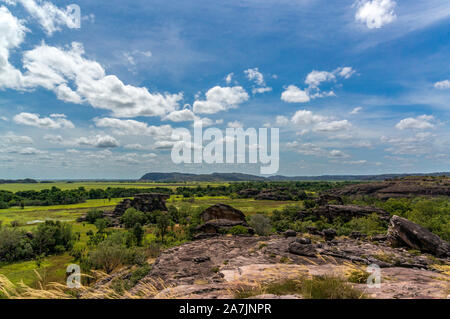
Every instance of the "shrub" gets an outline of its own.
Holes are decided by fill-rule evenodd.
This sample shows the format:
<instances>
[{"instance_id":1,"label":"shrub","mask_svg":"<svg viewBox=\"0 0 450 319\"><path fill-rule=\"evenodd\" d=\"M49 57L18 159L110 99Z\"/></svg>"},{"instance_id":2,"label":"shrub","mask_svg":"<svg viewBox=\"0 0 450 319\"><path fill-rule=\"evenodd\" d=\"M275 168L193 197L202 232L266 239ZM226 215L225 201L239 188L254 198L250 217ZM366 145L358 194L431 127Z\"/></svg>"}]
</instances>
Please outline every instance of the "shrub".
<instances>
[{"instance_id":1,"label":"shrub","mask_svg":"<svg viewBox=\"0 0 450 319\"><path fill-rule=\"evenodd\" d=\"M96 249L90 252L88 258L89 263L96 269L100 269L110 274L113 270L125 265L144 265L149 255L149 251L147 249L134 247L128 248L125 246L126 234L118 232L114 232L105 240L98 245Z\"/></svg>"},{"instance_id":2,"label":"shrub","mask_svg":"<svg viewBox=\"0 0 450 319\"><path fill-rule=\"evenodd\" d=\"M270 234L272 229L271 223L269 218L262 214L255 214L250 217L250 219L249 223L251 227L255 229L255 231L258 235L265 236Z\"/></svg>"},{"instance_id":3,"label":"shrub","mask_svg":"<svg viewBox=\"0 0 450 319\"><path fill-rule=\"evenodd\" d=\"M108 219L104 218L100 218L96 220L94 224L95 224L95 226L98 230L98 232L104 232L109 225L110 225L110 221Z\"/></svg>"},{"instance_id":4,"label":"shrub","mask_svg":"<svg viewBox=\"0 0 450 319\"><path fill-rule=\"evenodd\" d=\"M342 278L325 275L326 276L316 276L310 279L303 280L301 286L302 295L307 299L360 299L364 297L363 293L357 290L344 281Z\"/></svg>"},{"instance_id":5,"label":"shrub","mask_svg":"<svg viewBox=\"0 0 450 319\"><path fill-rule=\"evenodd\" d=\"M39 225L36 230L33 234L33 238L32 242L34 249L35 253L40 255L43 254L47 255L52 254L58 254L68 250L72 249L75 240L74 236L72 232L72 226L67 223L62 223L58 221L47 221Z\"/></svg>"},{"instance_id":6,"label":"shrub","mask_svg":"<svg viewBox=\"0 0 450 319\"><path fill-rule=\"evenodd\" d=\"M86 221L92 224L94 224L95 223L97 219L99 219L103 218L104 214L104 212L102 211L93 209L93 210L88 211L85 218L86 218Z\"/></svg>"},{"instance_id":7,"label":"shrub","mask_svg":"<svg viewBox=\"0 0 450 319\"><path fill-rule=\"evenodd\" d=\"M232 227L228 230L229 235L230 234L235 235L245 235L249 233L247 228L241 225L237 225Z\"/></svg>"},{"instance_id":8,"label":"shrub","mask_svg":"<svg viewBox=\"0 0 450 319\"><path fill-rule=\"evenodd\" d=\"M89 259L91 263L95 269L103 269L106 273L110 273L117 268L126 264L128 256L127 248L121 245L115 244L109 241L104 241L98 245L97 249L89 253Z\"/></svg>"},{"instance_id":9,"label":"shrub","mask_svg":"<svg viewBox=\"0 0 450 319\"><path fill-rule=\"evenodd\" d=\"M137 210L133 208L128 208L125 213L121 216L120 221L127 228L132 228L138 223L144 226L147 222L147 217L143 212L137 211Z\"/></svg>"},{"instance_id":10,"label":"shrub","mask_svg":"<svg viewBox=\"0 0 450 319\"><path fill-rule=\"evenodd\" d=\"M12 262L20 260L28 259L32 258L34 254L30 239L26 235L24 232L16 229L7 227L0 228L0 262Z\"/></svg>"}]
</instances>

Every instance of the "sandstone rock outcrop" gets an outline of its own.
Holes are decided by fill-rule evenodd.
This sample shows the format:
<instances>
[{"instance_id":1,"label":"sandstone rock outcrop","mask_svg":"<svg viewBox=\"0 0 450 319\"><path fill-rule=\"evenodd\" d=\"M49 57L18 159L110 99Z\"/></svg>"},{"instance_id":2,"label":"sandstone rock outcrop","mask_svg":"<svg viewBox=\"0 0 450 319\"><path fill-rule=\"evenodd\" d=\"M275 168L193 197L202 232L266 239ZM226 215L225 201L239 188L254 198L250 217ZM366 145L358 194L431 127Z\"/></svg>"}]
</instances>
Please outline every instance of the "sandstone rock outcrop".
<instances>
[{"instance_id":1,"label":"sandstone rock outcrop","mask_svg":"<svg viewBox=\"0 0 450 319\"><path fill-rule=\"evenodd\" d=\"M442 298L446 296L445 281L437 278L447 276L433 268L433 263L448 263L449 259L433 258L425 254L418 256L402 248L393 248L383 243L361 242L360 240L340 239L335 246L328 242L322 243L306 238L285 238L281 236L258 237L218 236L213 238L190 242L164 251L154 264L149 274L138 283L130 292L134 294L147 293L146 283L158 283L162 278L164 294L155 297L178 298L233 298L233 291L241 290L235 285L247 284L291 278L297 279L304 275L329 275L343 274L348 262L369 265L374 263L382 267L383 284L381 289L367 293L377 293L376 298ZM367 289L366 284L360 284L362 290Z\"/></svg>"},{"instance_id":2,"label":"sandstone rock outcrop","mask_svg":"<svg viewBox=\"0 0 450 319\"><path fill-rule=\"evenodd\" d=\"M450 244L421 226L414 223L404 218L397 216L392 216L388 230L387 240L395 247L404 246L424 252L430 253L439 257L450 257Z\"/></svg>"},{"instance_id":3,"label":"sandstone rock outcrop","mask_svg":"<svg viewBox=\"0 0 450 319\"><path fill-rule=\"evenodd\" d=\"M128 208L134 208L139 211L144 212L150 212L158 210L161 211L167 211L167 206L166 208L165 202L170 196L165 194L149 193L145 193L141 194L137 194L133 199L125 199L115 207L114 211L112 215L115 217L119 217L123 215Z\"/></svg>"},{"instance_id":4,"label":"sandstone rock outcrop","mask_svg":"<svg viewBox=\"0 0 450 319\"><path fill-rule=\"evenodd\" d=\"M245 216L242 211L236 209L231 206L223 204L218 204L211 206L203 211L200 216L203 222L204 223L196 228L197 234L194 239L202 239L215 236L228 232L232 227L237 226L241 226L246 228L249 234L254 234L254 230L246 224Z\"/></svg>"},{"instance_id":5,"label":"sandstone rock outcrop","mask_svg":"<svg viewBox=\"0 0 450 319\"><path fill-rule=\"evenodd\" d=\"M330 191L329 194L337 196L373 196L380 199L385 199L399 197L424 196L450 196L450 178L442 176L432 177L420 176L422 177L410 177L398 179L388 180L381 182L376 182L352 185Z\"/></svg>"},{"instance_id":6,"label":"sandstone rock outcrop","mask_svg":"<svg viewBox=\"0 0 450 319\"><path fill-rule=\"evenodd\" d=\"M347 205L327 205L325 206L319 207L310 211L304 211L300 212L298 218L301 220L312 215L316 216L318 218L323 217L327 218L329 222L332 222L335 218L340 217L344 221L348 221L355 217L364 217L375 213L381 218L385 220L389 220L390 214L381 209L374 207L369 206Z\"/></svg>"}]
</instances>

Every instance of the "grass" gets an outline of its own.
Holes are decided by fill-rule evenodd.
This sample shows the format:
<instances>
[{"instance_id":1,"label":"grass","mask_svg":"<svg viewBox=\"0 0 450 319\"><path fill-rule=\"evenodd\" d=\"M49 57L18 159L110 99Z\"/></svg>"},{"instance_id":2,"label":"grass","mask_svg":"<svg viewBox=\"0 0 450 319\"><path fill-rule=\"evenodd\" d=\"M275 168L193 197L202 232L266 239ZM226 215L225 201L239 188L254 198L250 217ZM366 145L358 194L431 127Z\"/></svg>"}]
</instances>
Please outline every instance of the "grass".
<instances>
[{"instance_id":1,"label":"grass","mask_svg":"<svg viewBox=\"0 0 450 319\"><path fill-rule=\"evenodd\" d=\"M237 299L244 299L263 294L286 295L300 295L307 299L359 299L367 297L362 292L356 289L342 278L334 276L324 275L326 276L314 276L310 278L306 277L297 279L290 279L263 285L252 286L251 288L241 289L234 292L234 297Z\"/></svg>"},{"instance_id":2,"label":"grass","mask_svg":"<svg viewBox=\"0 0 450 319\"><path fill-rule=\"evenodd\" d=\"M30 287L37 288L38 277L36 275L36 270L41 277L43 282L47 283L54 282L64 283L66 278L66 271L67 267L71 262L73 258L66 253L66 254L55 256L50 256L46 258L38 270L35 260L21 262L0 266L0 274L5 275L13 284L19 284L21 281Z\"/></svg>"},{"instance_id":3,"label":"grass","mask_svg":"<svg viewBox=\"0 0 450 319\"><path fill-rule=\"evenodd\" d=\"M196 197L194 202L189 204L193 207L198 207L209 206L214 205L220 203L231 205L235 208L240 210L247 215L251 215L257 213L265 213L270 214L276 209L280 210L286 206L295 204L297 205L302 202L288 201L275 201L265 200L243 199L232 199L232 198L223 196L219 197L206 197ZM172 201L167 204L169 205L173 205L178 208L185 204L185 202L178 200Z\"/></svg>"},{"instance_id":4,"label":"grass","mask_svg":"<svg viewBox=\"0 0 450 319\"><path fill-rule=\"evenodd\" d=\"M14 207L0 210L0 221L3 221L3 224L7 224L14 220L18 221L22 224L26 224L26 223L40 220L51 219L63 221L73 221L92 208L101 209L111 209L121 201L124 199L120 198L117 198L110 201L106 199L100 199L88 200L84 203L65 205L41 206L29 206L22 209L19 207Z\"/></svg>"}]
</instances>

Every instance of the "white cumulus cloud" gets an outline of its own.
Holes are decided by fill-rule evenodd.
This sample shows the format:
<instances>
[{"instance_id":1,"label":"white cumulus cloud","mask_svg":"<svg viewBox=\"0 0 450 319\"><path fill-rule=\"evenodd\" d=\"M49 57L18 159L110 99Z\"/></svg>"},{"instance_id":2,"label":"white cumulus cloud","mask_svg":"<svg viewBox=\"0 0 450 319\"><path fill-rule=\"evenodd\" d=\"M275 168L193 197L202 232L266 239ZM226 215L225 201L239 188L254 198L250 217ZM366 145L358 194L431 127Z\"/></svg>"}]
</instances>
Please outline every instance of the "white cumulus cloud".
<instances>
[{"instance_id":1,"label":"white cumulus cloud","mask_svg":"<svg viewBox=\"0 0 450 319\"><path fill-rule=\"evenodd\" d=\"M434 120L434 117L430 115L422 115L415 118L407 118L403 119L398 123L396 124L396 128L400 130L409 129L414 129L418 130L429 129L434 128L435 125L431 122Z\"/></svg>"},{"instance_id":2,"label":"white cumulus cloud","mask_svg":"<svg viewBox=\"0 0 450 319\"><path fill-rule=\"evenodd\" d=\"M359 1L357 4L358 9L355 15L355 19L359 22L364 24L370 29L379 28L394 21L397 17L394 11L397 2L390 0L373 0L369 1L365 0L366 1Z\"/></svg>"},{"instance_id":3,"label":"white cumulus cloud","mask_svg":"<svg viewBox=\"0 0 450 319\"><path fill-rule=\"evenodd\" d=\"M23 112L13 117L13 121L18 124L50 129L71 128L75 127L73 123L65 118L65 115L61 116L60 114L53 114L49 117L42 117L38 114Z\"/></svg>"},{"instance_id":4,"label":"white cumulus cloud","mask_svg":"<svg viewBox=\"0 0 450 319\"><path fill-rule=\"evenodd\" d=\"M248 94L241 86L229 87L225 87L215 86L209 90L206 94L206 100L198 100L194 102L193 107L194 112L197 113L212 114L229 109L235 108L240 104L246 102L249 98Z\"/></svg>"}]
</instances>

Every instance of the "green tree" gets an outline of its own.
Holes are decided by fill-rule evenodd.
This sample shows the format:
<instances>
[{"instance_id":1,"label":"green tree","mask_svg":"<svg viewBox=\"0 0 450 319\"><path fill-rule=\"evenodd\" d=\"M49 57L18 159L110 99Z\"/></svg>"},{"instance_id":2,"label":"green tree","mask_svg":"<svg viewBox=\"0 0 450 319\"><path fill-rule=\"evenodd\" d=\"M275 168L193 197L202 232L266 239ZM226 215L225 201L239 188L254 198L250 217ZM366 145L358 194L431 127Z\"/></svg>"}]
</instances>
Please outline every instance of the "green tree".
<instances>
[{"instance_id":1,"label":"green tree","mask_svg":"<svg viewBox=\"0 0 450 319\"><path fill-rule=\"evenodd\" d=\"M145 233L143 227L138 223L137 222L133 228L133 234L136 240L137 245L140 246L142 245L143 238Z\"/></svg>"},{"instance_id":2,"label":"green tree","mask_svg":"<svg viewBox=\"0 0 450 319\"><path fill-rule=\"evenodd\" d=\"M171 225L171 221L168 214L167 213L159 212L159 213L156 217L156 223L158 234L159 234L161 238L161 242L164 242L164 237L167 233L167 230L170 225Z\"/></svg>"},{"instance_id":3,"label":"green tree","mask_svg":"<svg viewBox=\"0 0 450 319\"><path fill-rule=\"evenodd\" d=\"M126 210L126 212L121 216L120 220L123 225L128 229L130 229L134 227L134 225L138 223L142 225L146 224L147 220L147 216L142 212L138 211L134 208L130 208Z\"/></svg>"}]
</instances>

